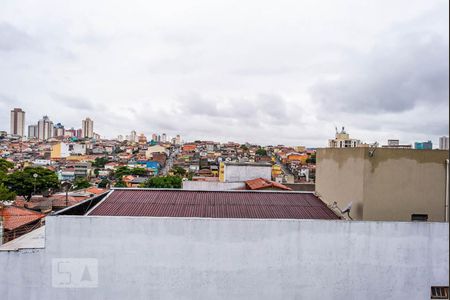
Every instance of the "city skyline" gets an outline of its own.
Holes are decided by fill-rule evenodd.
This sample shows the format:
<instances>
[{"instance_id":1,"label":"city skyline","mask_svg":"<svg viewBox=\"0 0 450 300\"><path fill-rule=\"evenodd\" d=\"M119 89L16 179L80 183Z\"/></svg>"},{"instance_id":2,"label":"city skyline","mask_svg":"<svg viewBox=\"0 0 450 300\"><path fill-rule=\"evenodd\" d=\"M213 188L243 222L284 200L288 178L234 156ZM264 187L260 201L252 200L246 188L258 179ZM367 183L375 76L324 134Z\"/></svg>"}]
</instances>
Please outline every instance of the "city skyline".
<instances>
[{"instance_id":1,"label":"city skyline","mask_svg":"<svg viewBox=\"0 0 450 300\"><path fill-rule=\"evenodd\" d=\"M137 141L139 135L144 135L149 141L151 140L165 142L175 139L180 143L181 142L180 133L168 134L162 131L158 133L154 131L131 129L131 135L121 133L116 135L111 135L103 136L97 132L93 131L94 120L88 117L81 120L81 127L66 126L59 122L55 124L46 114L36 124L24 122L25 126L24 125L24 137L34 137L45 140L54 136L52 129L55 130L62 128L66 131L75 132L80 131L80 137L87 138L93 138L96 133L103 138L114 140L124 140L129 139ZM427 139L422 141L416 140L409 142L412 147L414 144L432 142L434 149L442 149L442 139L448 139L448 136L442 135L443 136L438 136L436 140ZM188 140L182 140L185 142L192 142L196 140L207 140L226 143L227 142L235 142L257 144L257 142L247 140L243 141L229 139L225 140L219 140L214 137L208 138L202 138L194 137ZM21 112L21 121L23 117L26 121L25 111L20 108L15 108L10 111L11 115L10 120L11 125L15 123L14 119L17 112ZM400 140L397 138L388 137L389 139L373 141L372 143L387 143L391 140ZM260 144L263 145L282 145L295 146L303 143L291 144L274 143L272 144ZM43 133L44 129L43 127L46 122L50 124L46 130L48 132L44 139ZM360 143L371 144L368 142L363 139L359 139L358 142ZM318 146L314 145L306 145L309 147L327 147L322 145ZM338 134L338 129L335 125L336 134ZM402 141L404 144L408 144L408 142ZM28 126L28 132L25 131ZM342 131L344 131L344 127L342 127ZM9 131L5 130L6 132L10 133ZM30 136L30 129L32 133Z\"/></svg>"},{"instance_id":2,"label":"city skyline","mask_svg":"<svg viewBox=\"0 0 450 300\"><path fill-rule=\"evenodd\" d=\"M88 116L95 120L97 133L110 138L135 130L149 135L153 132L180 133L186 139L209 139L275 144L324 146L337 126L346 126L353 136L369 143L394 138L406 143L431 139L437 145L439 136L448 135L448 49L448 1L377 1L376 5L347 1L345 5L330 1L315 6L307 1L282 1L275 6L272 2L250 1L238 4L239 10L229 2L218 5L205 0L196 6L183 2L135 5L120 2L105 6L80 0L75 8L47 1L34 4L5 1L0 12L0 129L9 129L7 113L13 107L21 107L27 111L27 120L39 120L45 113L57 122L78 127L80 118Z\"/></svg>"}]
</instances>

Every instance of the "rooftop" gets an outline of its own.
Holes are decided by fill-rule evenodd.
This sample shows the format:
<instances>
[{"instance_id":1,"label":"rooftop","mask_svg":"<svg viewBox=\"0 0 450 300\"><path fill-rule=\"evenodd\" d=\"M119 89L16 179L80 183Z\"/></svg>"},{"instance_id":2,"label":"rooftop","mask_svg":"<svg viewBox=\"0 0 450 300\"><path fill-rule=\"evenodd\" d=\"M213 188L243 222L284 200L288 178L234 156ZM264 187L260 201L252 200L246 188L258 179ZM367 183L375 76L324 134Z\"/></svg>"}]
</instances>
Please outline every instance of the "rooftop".
<instances>
[{"instance_id":1,"label":"rooftop","mask_svg":"<svg viewBox=\"0 0 450 300\"><path fill-rule=\"evenodd\" d=\"M271 189L288 190L292 190L292 189L280 183L272 181L267 179L261 178L258 178L254 179L245 181L245 183L250 190Z\"/></svg>"},{"instance_id":2,"label":"rooftop","mask_svg":"<svg viewBox=\"0 0 450 300\"><path fill-rule=\"evenodd\" d=\"M13 230L22 226L38 220L45 217L45 215L31 210L14 206L3 206L3 209L0 210L0 213L2 213L3 219L3 227L8 230Z\"/></svg>"},{"instance_id":3,"label":"rooftop","mask_svg":"<svg viewBox=\"0 0 450 300\"><path fill-rule=\"evenodd\" d=\"M87 215L108 216L130 216L175 217L225 218L287 219L340 219L323 202L312 193L264 191L199 191L177 190L133 189L114 189L108 196L90 211Z\"/></svg>"}]
</instances>

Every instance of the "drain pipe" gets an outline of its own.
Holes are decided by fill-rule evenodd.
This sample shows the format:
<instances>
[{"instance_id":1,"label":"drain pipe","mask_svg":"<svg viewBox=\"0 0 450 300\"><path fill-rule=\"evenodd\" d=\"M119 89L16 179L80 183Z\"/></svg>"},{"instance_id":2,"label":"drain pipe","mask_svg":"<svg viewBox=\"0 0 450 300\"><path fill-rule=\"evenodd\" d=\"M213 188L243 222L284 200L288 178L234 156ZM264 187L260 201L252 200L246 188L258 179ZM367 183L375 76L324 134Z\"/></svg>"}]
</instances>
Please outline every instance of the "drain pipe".
<instances>
[{"instance_id":1,"label":"drain pipe","mask_svg":"<svg viewBox=\"0 0 450 300\"><path fill-rule=\"evenodd\" d=\"M449 222L449 176L450 178L449 169L449 159L446 159L446 174L445 195L445 221L448 222Z\"/></svg>"}]
</instances>

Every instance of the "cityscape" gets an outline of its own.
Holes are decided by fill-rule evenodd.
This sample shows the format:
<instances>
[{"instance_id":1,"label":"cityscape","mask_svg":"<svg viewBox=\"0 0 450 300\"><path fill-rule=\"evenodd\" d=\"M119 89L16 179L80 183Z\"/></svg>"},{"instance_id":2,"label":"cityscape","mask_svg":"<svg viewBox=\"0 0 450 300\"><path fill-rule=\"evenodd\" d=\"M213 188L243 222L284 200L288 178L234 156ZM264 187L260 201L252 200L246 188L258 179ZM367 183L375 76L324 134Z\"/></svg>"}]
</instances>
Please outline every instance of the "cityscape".
<instances>
[{"instance_id":1,"label":"cityscape","mask_svg":"<svg viewBox=\"0 0 450 300\"><path fill-rule=\"evenodd\" d=\"M100 3L81 0L67 3L44 0L37 3L6 1L0 5L0 299L313 299L404 300L449 299L449 196L450 186L449 131L449 1L308 1L183 1L155 2L137 1Z\"/></svg>"}]
</instances>

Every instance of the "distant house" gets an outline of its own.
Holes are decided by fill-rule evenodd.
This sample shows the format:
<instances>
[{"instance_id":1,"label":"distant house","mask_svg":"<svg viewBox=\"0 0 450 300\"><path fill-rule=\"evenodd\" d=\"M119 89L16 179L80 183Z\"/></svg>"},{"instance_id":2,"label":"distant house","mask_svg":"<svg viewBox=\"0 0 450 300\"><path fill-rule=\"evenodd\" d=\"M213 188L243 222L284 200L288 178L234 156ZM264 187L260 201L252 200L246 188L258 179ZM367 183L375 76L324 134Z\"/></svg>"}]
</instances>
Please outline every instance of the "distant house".
<instances>
[{"instance_id":1,"label":"distant house","mask_svg":"<svg viewBox=\"0 0 450 300\"><path fill-rule=\"evenodd\" d=\"M122 180L123 180L128 188L138 187L143 183L148 180L148 177L142 177L130 175L126 175L128 176L124 176Z\"/></svg>"},{"instance_id":2,"label":"distant house","mask_svg":"<svg viewBox=\"0 0 450 300\"><path fill-rule=\"evenodd\" d=\"M43 225L43 222L45 215L31 210L14 206L7 206L0 204L0 221L3 220L0 224L0 236L2 236L2 239L0 239L0 244L2 244L12 240L33 230Z\"/></svg>"}]
</instances>

